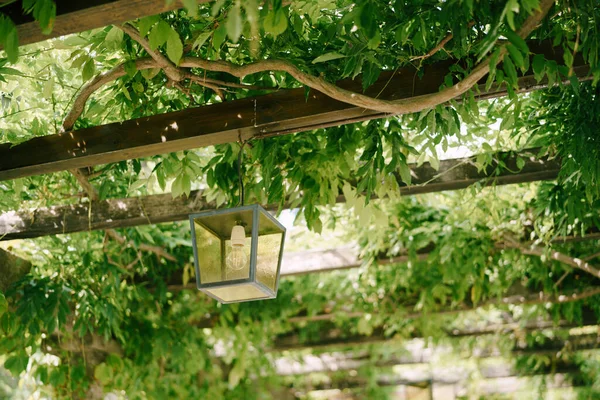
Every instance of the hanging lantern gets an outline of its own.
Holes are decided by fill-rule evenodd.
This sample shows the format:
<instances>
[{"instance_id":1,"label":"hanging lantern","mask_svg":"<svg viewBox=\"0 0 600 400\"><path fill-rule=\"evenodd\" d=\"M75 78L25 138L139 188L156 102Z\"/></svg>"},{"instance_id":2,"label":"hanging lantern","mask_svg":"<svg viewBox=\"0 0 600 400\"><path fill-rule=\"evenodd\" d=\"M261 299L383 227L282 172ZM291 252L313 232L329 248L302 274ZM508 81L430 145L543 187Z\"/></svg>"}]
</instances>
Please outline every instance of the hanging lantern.
<instances>
[{"instance_id":1,"label":"hanging lantern","mask_svg":"<svg viewBox=\"0 0 600 400\"><path fill-rule=\"evenodd\" d=\"M199 213L190 215L197 284L198 289L222 303L229 303L276 298L286 229L264 209L257 204L229 209Z\"/></svg>"}]
</instances>

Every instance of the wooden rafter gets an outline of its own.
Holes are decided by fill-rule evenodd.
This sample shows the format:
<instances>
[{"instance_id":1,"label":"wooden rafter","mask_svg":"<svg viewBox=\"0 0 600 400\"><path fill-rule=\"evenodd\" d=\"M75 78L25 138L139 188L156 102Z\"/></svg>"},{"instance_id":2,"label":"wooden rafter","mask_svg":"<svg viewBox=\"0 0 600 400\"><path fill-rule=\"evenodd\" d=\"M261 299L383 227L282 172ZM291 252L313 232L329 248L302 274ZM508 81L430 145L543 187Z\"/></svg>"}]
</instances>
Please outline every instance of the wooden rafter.
<instances>
[{"instance_id":1,"label":"wooden rafter","mask_svg":"<svg viewBox=\"0 0 600 400\"><path fill-rule=\"evenodd\" d=\"M384 113L364 109L332 99L313 90L307 98L304 88L280 91L266 95L206 106L73 131L60 134L37 137L17 145L0 144L0 180L6 180L150 156L188 149L233 142L240 139L262 138L311 130L391 116ZM450 64L446 62L425 66L421 79L417 78L414 70L407 68L385 73L364 94L387 100L410 99L438 92L449 71ZM504 96L507 89L503 86L493 85L488 89L482 80L477 89L475 97L481 99ZM548 59L562 60L562 48L553 48L546 44L537 46L532 43L529 48L537 54L542 54ZM544 87L546 82L537 83L531 71L519 78L519 86L523 92ZM588 79L589 67L578 57L573 70L579 79ZM362 86L359 81L341 81L338 86L354 92L362 92Z\"/></svg>"},{"instance_id":2,"label":"wooden rafter","mask_svg":"<svg viewBox=\"0 0 600 400\"><path fill-rule=\"evenodd\" d=\"M2 12L10 17L16 25L20 45L29 44L61 36L103 27L108 25L117 24L143 17L177 9L183 7L180 0L170 2L163 0L90 0L83 1L78 0L56 0L57 14L52 32L47 35L42 33L38 23L29 15L23 15L21 2L19 1L3 7ZM210 0L200 0L199 3L204 3Z\"/></svg>"},{"instance_id":3,"label":"wooden rafter","mask_svg":"<svg viewBox=\"0 0 600 400\"><path fill-rule=\"evenodd\" d=\"M339 330L335 330L322 332L319 339L307 341L302 340L296 334L277 338L274 344L273 351L300 351L310 349L357 348L374 344L390 344L398 340L393 337L386 336L384 329L378 329L369 335L342 336ZM515 345L511 352L516 355L541 354L553 354L564 349L567 344L570 351L580 351L598 348L598 334L583 334L566 341L559 338L547 341L538 345L522 347ZM462 332L455 334L449 333L449 337L477 336L495 334L507 334L520 328L516 327L511 330L491 332L486 330L481 331L471 331L468 335ZM598 322L596 316L592 313L584 326L597 326ZM538 328L532 327L529 331L552 328ZM553 329L561 329L558 325ZM488 351L498 351L494 349Z\"/></svg>"},{"instance_id":4,"label":"wooden rafter","mask_svg":"<svg viewBox=\"0 0 600 400\"><path fill-rule=\"evenodd\" d=\"M88 204L49 207L32 210L11 211L0 215L0 240L27 238L100 229L118 228L184 220L192 213L214 208L214 204L208 203L200 191L193 191L189 198L172 199L171 194L166 194L120 199L111 199L92 203L92 207ZM401 195L409 195L463 189L477 182L486 185L502 185L556 179L561 164L556 160L534 157L536 151L525 151L517 154L504 152L494 154L493 158L502 162L507 166L496 173L496 162L484 170L478 170L472 158L442 160L438 171L434 170L428 162L420 166L411 165L412 185L408 187L397 177ZM522 158L526 163L518 173L509 172L519 170L517 166L517 158ZM344 198L340 196L337 201L343 202Z\"/></svg>"}]
</instances>

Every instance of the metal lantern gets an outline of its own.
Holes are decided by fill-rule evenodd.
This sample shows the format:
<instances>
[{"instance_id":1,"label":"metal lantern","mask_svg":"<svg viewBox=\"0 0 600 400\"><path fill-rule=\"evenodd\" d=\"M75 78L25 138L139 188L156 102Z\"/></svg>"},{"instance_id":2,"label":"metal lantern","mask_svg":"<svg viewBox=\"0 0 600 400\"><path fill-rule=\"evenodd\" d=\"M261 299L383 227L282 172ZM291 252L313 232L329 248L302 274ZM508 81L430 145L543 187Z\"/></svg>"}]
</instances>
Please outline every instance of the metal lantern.
<instances>
[{"instance_id":1,"label":"metal lantern","mask_svg":"<svg viewBox=\"0 0 600 400\"><path fill-rule=\"evenodd\" d=\"M275 298L277 293L286 230L278 221L259 205L252 205L228 209L200 213L190 215L197 284L198 289L222 303L230 303Z\"/></svg>"}]
</instances>

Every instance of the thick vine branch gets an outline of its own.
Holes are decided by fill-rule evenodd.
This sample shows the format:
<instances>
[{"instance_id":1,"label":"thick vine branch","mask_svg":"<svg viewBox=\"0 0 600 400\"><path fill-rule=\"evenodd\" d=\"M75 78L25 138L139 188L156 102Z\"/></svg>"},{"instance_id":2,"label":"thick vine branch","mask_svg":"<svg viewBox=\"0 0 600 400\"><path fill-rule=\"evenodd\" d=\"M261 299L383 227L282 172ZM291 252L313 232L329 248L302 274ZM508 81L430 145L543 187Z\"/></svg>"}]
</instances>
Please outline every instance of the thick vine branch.
<instances>
[{"instance_id":1,"label":"thick vine branch","mask_svg":"<svg viewBox=\"0 0 600 400\"><path fill-rule=\"evenodd\" d=\"M125 62L104 73L98 75L86 84L83 87L75 99L72 108L63 121L63 131L71 131L76 121L83 112L87 101L94 92L104 85L126 75ZM135 66L137 70L151 69L158 67L157 62L150 58L143 58L135 61Z\"/></svg>"},{"instance_id":2,"label":"thick vine branch","mask_svg":"<svg viewBox=\"0 0 600 400\"><path fill-rule=\"evenodd\" d=\"M159 52L153 50L147 40L143 38L135 28L127 23L121 26L114 26L117 28L128 34L131 38L141 45L156 63L159 67L163 69L167 76L172 80L178 82L183 79L182 72L169 60Z\"/></svg>"},{"instance_id":3,"label":"thick vine branch","mask_svg":"<svg viewBox=\"0 0 600 400\"><path fill-rule=\"evenodd\" d=\"M144 49L165 73L169 79L173 82L175 87L178 87L178 83L186 77L187 73L179 68L159 52L152 49L149 42L139 34L139 32L132 26L128 24L117 27L130 36L134 40L141 45ZM224 95L219 87L213 83L200 80L196 80L197 83L214 91L224 100Z\"/></svg>"},{"instance_id":4,"label":"thick vine branch","mask_svg":"<svg viewBox=\"0 0 600 400\"><path fill-rule=\"evenodd\" d=\"M284 60L266 60L241 66L223 61L210 61L195 57L183 57L178 68L158 52L152 50L146 40L140 36L136 29L127 24L120 28L145 48L152 58L138 59L135 66L139 70L159 67L164 69L166 74L173 80L180 81L185 77L206 86L210 84L249 89L266 89L257 87L214 80L189 75L182 72L180 68L199 68L207 71L224 72L239 78L256 73L276 71L287 72L299 82L311 88L319 91L337 100L365 108L393 114L401 114L417 112L445 103L463 94L471 88L490 71L490 56L478 64L469 75L460 82L437 93L407 99L392 101L381 100L343 89L318 77L313 76L302 71L294 65ZM71 111L65 120L64 128L69 131L78 117L83 111L83 107L91 94L101 86L126 74L123 63L107 73L99 75L87 84L78 96ZM527 18L517 33L520 37L525 38L533 31L548 12L555 0L541 0L539 11ZM507 50L501 48L497 63L501 62Z\"/></svg>"},{"instance_id":5,"label":"thick vine branch","mask_svg":"<svg viewBox=\"0 0 600 400\"><path fill-rule=\"evenodd\" d=\"M242 66L223 61L211 61L193 57L184 57L180 63L180 67L199 68L209 71L224 72L240 78L256 73L274 71L286 72L299 82L311 88L319 91L336 100L364 108L391 114L405 114L418 112L446 103L470 90L477 82L488 74L492 57L489 56L473 68L471 73L460 82L437 93L406 99L392 101L378 99L343 89L319 77L313 76L302 71L291 63L283 60L266 60ZM542 0L539 5L540 9L532 15L528 17L517 33L521 38L526 38L538 25L548 12L555 0ZM507 51L505 47L501 47L495 64L500 63Z\"/></svg>"}]
</instances>

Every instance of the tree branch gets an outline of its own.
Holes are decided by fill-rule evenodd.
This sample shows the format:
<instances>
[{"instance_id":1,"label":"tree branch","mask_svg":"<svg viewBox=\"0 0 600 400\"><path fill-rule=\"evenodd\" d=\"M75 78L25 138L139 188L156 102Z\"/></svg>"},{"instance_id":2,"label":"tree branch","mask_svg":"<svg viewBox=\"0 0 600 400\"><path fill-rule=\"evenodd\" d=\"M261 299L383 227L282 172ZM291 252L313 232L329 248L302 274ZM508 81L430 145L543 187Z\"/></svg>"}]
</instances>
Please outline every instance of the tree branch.
<instances>
[{"instance_id":1,"label":"tree branch","mask_svg":"<svg viewBox=\"0 0 600 400\"><path fill-rule=\"evenodd\" d=\"M600 279L600 270L590 264L586 261L581 259L572 257L554 250L543 248L535 245L527 246L508 236L507 236L505 242L497 244L497 247L502 248L509 248L518 249L523 255L531 255L540 257L547 256L554 260L565 264L577 269L579 269Z\"/></svg>"},{"instance_id":2,"label":"tree branch","mask_svg":"<svg viewBox=\"0 0 600 400\"><path fill-rule=\"evenodd\" d=\"M108 229L104 232L110 237L119 243L126 246L130 246L145 251L153 253L160 258L161 257L173 262L177 260L174 256L165 251L162 247L150 245L143 243L136 246L132 241L127 241L127 239L112 229Z\"/></svg>"},{"instance_id":3,"label":"tree branch","mask_svg":"<svg viewBox=\"0 0 600 400\"><path fill-rule=\"evenodd\" d=\"M87 101L94 92L104 85L126 75L125 67L125 63L124 63L117 66L105 73L97 75L97 76L85 85L77 96L69 113L65 118L63 122L63 131L71 131L76 121L83 112ZM153 69L158 67L156 62L150 58L143 58L135 61L136 70Z\"/></svg>"},{"instance_id":4,"label":"tree branch","mask_svg":"<svg viewBox=\"0 0 600 400\"><path fill-rule=\"evenodd\" d=\"M159 52L152 49L148 41L142 37L134 27L128 24L126 24L117 27L130 36L135 41L140 44L158 65L158 66L164 70L168 78L174 82L176 87L181 88L177 84L183 80L186 76L186 72L176 66ZM212 90L224 100L224 96L220 88L212 83L200 80L196 80L197 83Z\"/></svg>"},{"instance_id":5,"label":"tree branch","mask_svg":"<svg viewBox=\"0 0 600 400\"><path fill-rule=\"evenodd\" d=\"M176 82L179 82L184 78L181 70L159 52L153 50L147 40L142 37L134 27L126 23L121 26L114 26L126 33L135 41L141 45L144 49L165 72L170 79Z\"/></svg>"},{"instance_id":6,"label":"tree branch","mask_svg":"<svg viewBox=\"0 0 600 400\"><path fill-rule=\"evenodd\" d=\"M228 73L239 78L260 72L277 71L286 72L299 82L311 88L319 91L336 100L364 108L391 114L405 114L418 112L446 103L470 90L473 86L489 72L491 56L487 56L482 62L475 66L471 73L460 82L437 93L406 99L392 101L376 99L371 97L343 89L319 77L313 76L302 71L291 63L283 60L266 60L241 66L223 61L210 61L194 57L184 57L180 63L180 67L199 68L209 71ZM554 3L554 0L542 0L539 5L540 9L534 14L528 17L517 33L520 37L525 38L534 30L547 13ZM500 63L507 51L503 45L495 64Z\"/></svg>"},{"instance_id":7,"label":"tree branch","mask_svg":"<svg viewBox=\"0 0 600 400\"><path fill-rule=\"evenodd\" d=\"M586 262L587 262L595 258L600 257L600 252L598 252L581 259Z\"/></svg>"},{"instance_id":8,"label":"tree branch","mask_svg":"<svg viewBox=\"0 0 600 400\"><path fill-rule=\"evenodd\" d=\"M417 56L412 58L411 61L422 60L426 59L434 55L439 51L444 48L444 47L449 41L453 39L453 33L451 32L446 36L432 49L427 53L425 55ZM470 28L474 26L474 21L472 21L468 24L468 28Z\"/></svg>"},{"instance_id":9,"label":"tree branch","mask_svg":"<svg viewBox=\"0 0 600 400\"><path fill-rule=\"evenodd\" d=\"M462 81L437 93L413 98L394 101L381 100L343 89L318 77L313 76L303 72L291 63L281 60L266 60L241 66L222 61L210 61L194 57L183 57L180 63L180 67L189 68L199 68L207 71L222 72L241 78L256 73L272 71L280 71L289 73L298 81L311 88L320 91L334 99L361 107L393 114L401 114L417 112L445 103L466 92L489 72L489 57L476 66L471 73ZM71 130L76 120L82 113L86 102L90 95L101 86L126 74L123 63L104 74L100 74L86 85L78 96L71 111L67 116L62 126L65 131ZM164 69L167 75L178 82L183 78L182 71L159 53L152 50L146 40L141 37L137 31L129 25L123 25L121 29L142 45L152 58L144 58L136 61L136 68L140 70L160 67ZM555 0L543 0L540 4L540 10L526 20L518 32L519 37L525 38L532 32L547 13L553 4ZM264 90L269 88L258 87L200 78L192 74L185 74L185 78L192 79L201 85L212 84L238 88ZM496 63L501 62L506 51L503 47Z\"/></svg>"}]
</instances>

